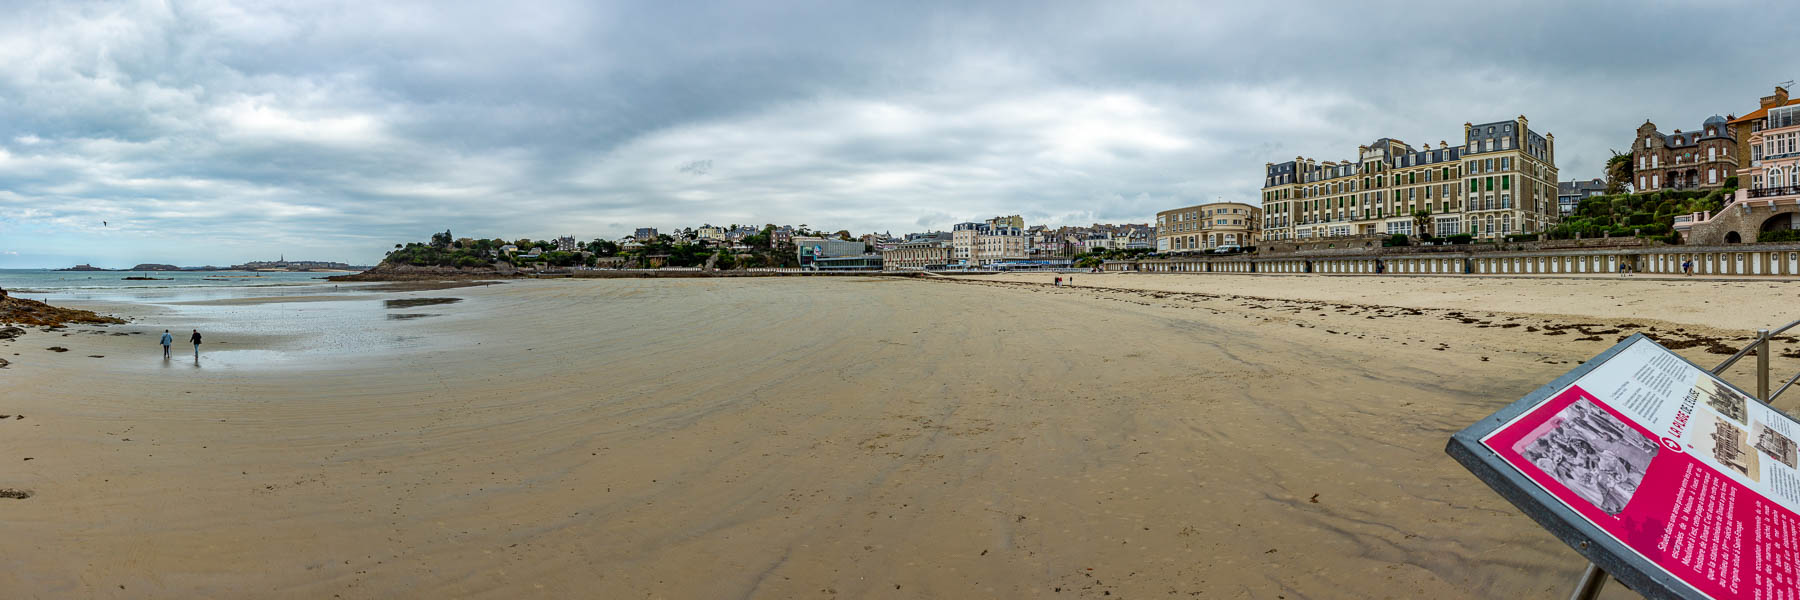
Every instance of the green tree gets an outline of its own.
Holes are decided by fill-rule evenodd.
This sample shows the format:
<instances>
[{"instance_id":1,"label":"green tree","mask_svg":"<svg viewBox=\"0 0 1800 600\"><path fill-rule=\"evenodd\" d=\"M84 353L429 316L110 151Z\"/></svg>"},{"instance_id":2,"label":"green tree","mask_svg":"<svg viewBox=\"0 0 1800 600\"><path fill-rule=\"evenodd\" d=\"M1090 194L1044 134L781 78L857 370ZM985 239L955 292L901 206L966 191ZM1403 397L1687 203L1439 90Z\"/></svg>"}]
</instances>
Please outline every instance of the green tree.
<instances>
[{"instance_id":1,"label":"green tree","mask_svg":"<svg viewBox=\"0 0 1800 600\"><path fill-rule=\"evenodd\" d=\"M1429 228L1432 221L1431 212L1427 209L1421 209L1416 211L1412 214L1415 236L1425 239L1432 237Z\"/></svg>"},{"instance_id":2,"label":"green tree","mask_svg":"<svg viewBox=\"0 0 1800 600\"><path fill-rule=\"evenodd\" d=\"M1625 192L1634 175L1633 153L1629 152L1623 154L1613 151L1613 156L1606 162L1606 186L1604 190L1606 194L1616 194Z\"/></svg>"}]
</instances>

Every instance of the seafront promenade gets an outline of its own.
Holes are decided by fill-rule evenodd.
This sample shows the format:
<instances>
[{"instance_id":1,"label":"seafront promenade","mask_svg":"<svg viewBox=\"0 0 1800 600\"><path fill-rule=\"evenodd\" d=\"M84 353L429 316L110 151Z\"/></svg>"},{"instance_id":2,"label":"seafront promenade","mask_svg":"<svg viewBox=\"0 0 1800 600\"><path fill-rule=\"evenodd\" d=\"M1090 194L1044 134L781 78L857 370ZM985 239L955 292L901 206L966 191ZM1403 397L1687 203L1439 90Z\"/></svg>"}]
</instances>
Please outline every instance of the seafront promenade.
<instances>
[{"instance_id":1,"label":"seafront promenade","mask_svg":"<svg viewBox=\"0 0 1800 600\"><path fill-rule=\"evenodd\" d=\"M1540 275L1545 274L1617 274L1625 272L1652 274L1682 274L1681 264L1692 261L1694 275L1716 275L1762 277L1800 277L1800 243L1745 245L1612 247L1508 250L1463 246L1437 246L1417 248L1343 248L1258 256L1254 255L1170 257L1105 262L1103 270L1114 272L1233 273L1404 274Z\"/></svg>"}]
</instances>

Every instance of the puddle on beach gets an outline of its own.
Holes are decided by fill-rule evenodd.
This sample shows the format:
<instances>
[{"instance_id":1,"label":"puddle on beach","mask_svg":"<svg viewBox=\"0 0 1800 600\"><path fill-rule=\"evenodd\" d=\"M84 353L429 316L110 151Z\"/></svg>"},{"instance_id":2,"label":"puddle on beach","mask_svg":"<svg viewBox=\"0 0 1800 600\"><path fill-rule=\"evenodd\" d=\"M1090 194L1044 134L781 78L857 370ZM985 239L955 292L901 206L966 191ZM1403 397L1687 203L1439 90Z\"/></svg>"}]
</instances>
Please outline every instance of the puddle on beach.
<instances>
[{"instance_id":1,"label":"puddle on beach","mask_svg":"<svg viewBox=\"0 0 1800 600\"><path fill-rule=\"evenodd\" d=\"M449 304L460 302L462 298L445 297L440 298L409 298L384 300L385 306L390 309Z\"/></svg>"},{"instance_id":2,"label":"puddle on beach","mask_svg":"<svg viewBox=\"0 0 1800 600\"><path fill-rule=\"evenodd\" d=\"M389 320L408 320L426 317L440 316L436 314L420 313L400 313L398 314L388 314L386 318Z\"/></svg>"}]
</instances>

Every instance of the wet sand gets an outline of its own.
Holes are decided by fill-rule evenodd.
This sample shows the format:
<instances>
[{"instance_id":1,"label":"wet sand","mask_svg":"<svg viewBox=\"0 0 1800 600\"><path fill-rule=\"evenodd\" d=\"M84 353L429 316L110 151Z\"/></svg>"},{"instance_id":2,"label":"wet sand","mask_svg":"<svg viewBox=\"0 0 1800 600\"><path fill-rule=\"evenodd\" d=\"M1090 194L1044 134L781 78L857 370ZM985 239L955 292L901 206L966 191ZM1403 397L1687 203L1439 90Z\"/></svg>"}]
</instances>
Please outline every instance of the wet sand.
<instances>
[{"instance_id":1,"label":"wet sand","mask_svg":"<svg viewBox=\"0 0 1800 600\"><path fill-rule=\"evenodd\" d=\"M1633 287L1566 288L1561 282L1422 280L1374 295L1332 278L1078 275L1079 289L1053 289L1032 275L974 279L801 278L535 281L430 292L462 301L390 312L434 314L380 325L423 342L342 357L304 355L279 368L162 368L145 335L109 333L160 327L147 321L67 336L36 331L0 347L0 413L26 416L0 422L0 487L31 491L30 499L0 499L8 536L0 587L22 597L939 597L1508 598L1565 596L1583 561L1443 455L1447 437L1640 327L1695 344L1679 351L1704 365L1721 359L1707 350L1741 332L1703 327L1700 320L1740 327L1746 312L1792 313L1791 302L1713 284L1667 293ZM1715 320L1667 300L1697 294L1734 305ZM1573 291L1647 299L1613 307ZM1800 368L1800 358L1777 358L1777 370ZM258 347L276 353L294 343L276 339Z\"/></svg>"}]
</instances>

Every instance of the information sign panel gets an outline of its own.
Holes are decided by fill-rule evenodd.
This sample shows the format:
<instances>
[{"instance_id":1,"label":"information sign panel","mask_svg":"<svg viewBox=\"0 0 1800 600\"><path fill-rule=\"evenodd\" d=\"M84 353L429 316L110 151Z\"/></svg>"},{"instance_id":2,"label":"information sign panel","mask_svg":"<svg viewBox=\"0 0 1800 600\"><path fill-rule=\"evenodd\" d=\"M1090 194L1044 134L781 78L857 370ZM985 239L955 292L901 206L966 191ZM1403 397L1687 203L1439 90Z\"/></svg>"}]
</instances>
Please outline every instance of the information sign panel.
<instances>
[{"instance_id":1,"label":"information sign panel","mask_svg":"<svg viewBox=\"0 0 1800 600\"><path fill-rule=\"evenodd\" d=\"M1632 588L1651 597L1714 598L1800 598L1800 456L1800 424L1645 337L1636 334L1572 372L1453 437L1447 451L1538 522Z\"/></svg>"}]
</instances>

